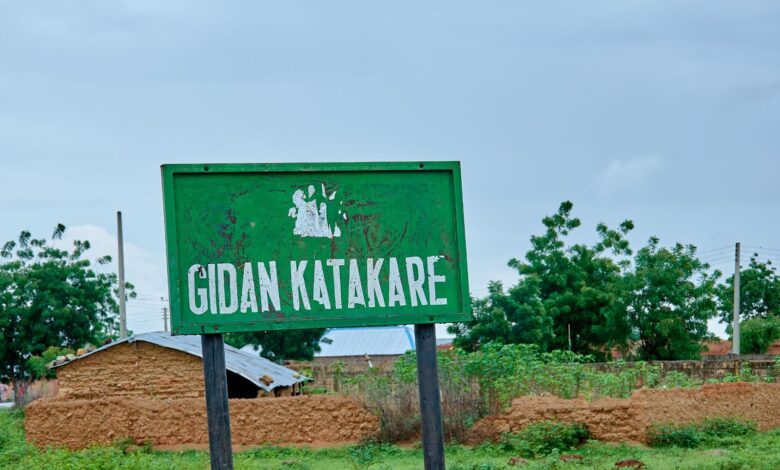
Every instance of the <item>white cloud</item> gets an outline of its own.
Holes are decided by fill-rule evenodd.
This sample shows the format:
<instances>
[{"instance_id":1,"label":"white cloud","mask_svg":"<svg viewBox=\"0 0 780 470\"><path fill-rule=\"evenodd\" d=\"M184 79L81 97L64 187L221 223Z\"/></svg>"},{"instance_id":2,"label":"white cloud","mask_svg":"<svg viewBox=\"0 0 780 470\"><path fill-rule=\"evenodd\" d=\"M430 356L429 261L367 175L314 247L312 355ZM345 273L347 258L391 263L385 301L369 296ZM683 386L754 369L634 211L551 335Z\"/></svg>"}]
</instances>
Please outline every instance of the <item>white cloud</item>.
<instances>
[{"instance_id":1,"label":"white cloud","mask_svg":"<svg viewBox=\"0 0 780 470\"><path fill-rule=\"evenodd\" d=\"M606 197L613 196L634 188L644 180L656 173L663 167L663 157L656 155L639 157L628 160L612 160L604 170L595 176L591 184L591 189L600 195Z\"/></svg>"},{"instance_id":2,"label":"white cloud","mask_svg":"<svg viewBox=\"0 0 780 470\"><path fill-rule=\"evenodd\" d=\"M128 328L135 333L163 330L162 307L168 305L160 298L168 298L165 256L152 253L125 239L124 247L126 280L134 285L139 298L128 301L127 308ZM67 228L62 240L54 243L56 247L71 249L75 240L89 240L91 247L86 256L93 261L108 254L114 259L112 263L96 268L101 271L116 272L117 244L117 236L102 227L94 225L80 225Z\"/></svg>"}]
</instances>

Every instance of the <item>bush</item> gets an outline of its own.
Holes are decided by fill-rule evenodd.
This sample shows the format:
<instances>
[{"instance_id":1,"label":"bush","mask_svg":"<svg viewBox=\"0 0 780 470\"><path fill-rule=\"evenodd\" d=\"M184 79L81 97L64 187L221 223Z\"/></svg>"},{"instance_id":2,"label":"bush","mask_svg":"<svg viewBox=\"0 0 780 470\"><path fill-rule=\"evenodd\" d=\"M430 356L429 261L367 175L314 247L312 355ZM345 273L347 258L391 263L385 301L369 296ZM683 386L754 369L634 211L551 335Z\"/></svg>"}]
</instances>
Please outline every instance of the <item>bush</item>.
<instances>
[{"instance_id":1,"label":"bush","mask_svg":"<svg viewBox=\"0 0 780 470\"><path fill-rule=\"evenodd\" d=\"M580 423L563 423L551 421L546 421L528 425L517 433L506 433L501 436L500 446L505 450L516 452L520 455L528 458L547 455L556 450L561 451L571 449L585 442L588 437L587 427Z\"/></svg>"},{"instance_id":2,"label":"bush","mask_svg":"<svg viewBox=\"0 0 780 470\"><path fill-rule=\"evenodd\" d=\"M694 448L700 445L702 439L702 435L697 426L693 425L657 424L649 427L647 431L648 444L652 447L671 447Z\"/></svg>"},{"instance_id":3,"label":"bush","mask_svg":"<svg viewBox=\"0 0 780 470\"><path fill-rule=\"evenodd\" d=\"M752 421L736 419L737 418L724 418L709 418L702 421L699 428L703 436L708 439L714 439L744 436L748 436L756 433L758 429L756 423Z\"/></svg>"},{"instance_id":4,"label":"bush","mask_svg":"<svg viewBox=\"0 0 780 470\"><path fill-rule=\"evenodd\" d=\"M765 354L771 345L775 340L780 339L780 318L771 317L765 318L755 318L742 322L740 326L740 332L741 352L744 354Z\"/></svg>"},{"instance_id":5,"label":"bush","mask_svg":"<svg viewBox=\"0 0 780 470\"><path fill-rule=\"evenodd\" d=\"M742 437L751 435L757 432L756 422L734 418L717 417L705 419L697 424L678 425L674 424L656 424L647 429L648 443L653 447L673 447L694 448L707 441L717 441L721 442L725 439Z\"/></svg>"}]
</instances>

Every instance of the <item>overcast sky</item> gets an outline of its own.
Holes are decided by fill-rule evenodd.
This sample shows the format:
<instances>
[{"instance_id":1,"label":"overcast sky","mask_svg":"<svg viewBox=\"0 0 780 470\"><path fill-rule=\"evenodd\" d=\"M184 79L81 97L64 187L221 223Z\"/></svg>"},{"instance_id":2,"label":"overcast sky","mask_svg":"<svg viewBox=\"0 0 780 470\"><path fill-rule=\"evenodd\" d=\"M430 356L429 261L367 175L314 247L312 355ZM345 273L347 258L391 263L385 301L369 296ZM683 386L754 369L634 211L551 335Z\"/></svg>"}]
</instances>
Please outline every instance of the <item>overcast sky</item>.
<instances>
[{"instance_id":1,"label":"overcast sky","mask_svg":"<svg viewBox=\"0 0 780 470\"><path fill-rule=\"evenodd\" d=\"M733 242L740 241L780 260L780 154L780 1L727 1L405 2L353 2L47 1L0 1L0 240L12 239L23 228L47 236L58 221L69 226L69 236L93 241L96 255L115 254L115 210L124 211L128 279L136 284L141 299L131 303L129 325L137 332L162 328L159 297L166 296L159 164L177 162L247 162L457 160L462 162L471 291L483 295L491 278L511 283L517 278L505 262L527 251L529 235L540 232L540 219L569 198L584 223L575 239L592 241L596 222L614 225L630 217L638 226L631 237L636 246L655 234L665 243L696 243L721 269L733 270Z\"/></svg>"}]
</instances>

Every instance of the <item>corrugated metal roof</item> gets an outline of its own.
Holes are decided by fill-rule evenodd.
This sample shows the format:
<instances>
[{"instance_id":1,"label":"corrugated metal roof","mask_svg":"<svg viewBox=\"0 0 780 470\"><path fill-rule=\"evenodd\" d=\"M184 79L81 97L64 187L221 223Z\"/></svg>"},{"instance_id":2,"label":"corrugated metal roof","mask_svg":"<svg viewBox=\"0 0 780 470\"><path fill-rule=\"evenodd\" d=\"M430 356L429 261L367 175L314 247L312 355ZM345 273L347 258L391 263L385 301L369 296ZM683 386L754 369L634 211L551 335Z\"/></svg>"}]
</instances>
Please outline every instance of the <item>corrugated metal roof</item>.
<instances>
[{"instance_id":1,"label":"corrugated metal roof","mask_svg":"<svg viewBox=\"0 0 780 470\"><path fill-rule=\"evenodd\" d=\"M400 355L415 348L413 329L408 326L389 326L383 327L341 328L328 330L320 342L321 351L315 354L315 357L330 357L374 355Z\"/></svg>"},{"instance_id":2,"label":"corrugated metal roof","mask_svg":"<svg viewBox=\"0 0 780 470\"><path fill-rule=\"evenodd\" d=\"M265 391L269 392L276 387L287 387L309 379L292 370L254 354L240 350L229 345L225 344L225 360L227 370L240 375ZM124 340L110 343L72 360L59 364L53 367L60 367L88 356L125 342L131 343L141 341L187 353L202 358L201 339L199 335L180 335L174 336L166 332L152 332L134 335ZM260 380L263 376L270 376L274 381L268 386Z\"/></svg>"}]
</instances>

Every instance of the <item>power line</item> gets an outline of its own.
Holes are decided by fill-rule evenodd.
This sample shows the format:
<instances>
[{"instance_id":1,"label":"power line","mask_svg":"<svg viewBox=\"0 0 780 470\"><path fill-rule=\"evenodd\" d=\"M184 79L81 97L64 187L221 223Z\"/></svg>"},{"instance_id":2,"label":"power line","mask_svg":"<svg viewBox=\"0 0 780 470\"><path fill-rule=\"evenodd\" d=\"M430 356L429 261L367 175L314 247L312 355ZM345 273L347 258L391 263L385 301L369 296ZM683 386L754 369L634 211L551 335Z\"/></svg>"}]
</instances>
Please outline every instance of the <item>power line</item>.
<instances>
[{"instance_id":1,"label":"power line","mask_svg":"<svg viewBox=\"0 0 780 470\"><path fill-rule=\"evenodd\" d=\"M780 252L780 248L775 248L759 246L747 245L744 246L747 248L762 250L766 250L771 251Z\"/></svg>"},{"instance_id":2,"label":"power line","mask_svg":"<svg viewBox=\"0 0 780 470\"><path fill-rule=\"evenodd\" d=\"M724 246L724 247L709 249L707 250L697 251L697 255L702 256L700 255L704 255L716 253L720 252L729 251L734 247L730 246Z\"/></svg>"}]
</instances>

